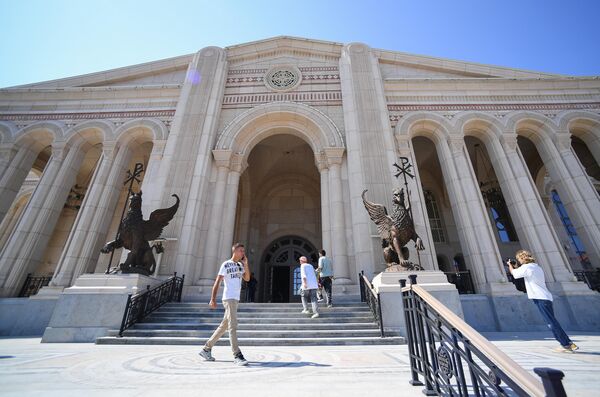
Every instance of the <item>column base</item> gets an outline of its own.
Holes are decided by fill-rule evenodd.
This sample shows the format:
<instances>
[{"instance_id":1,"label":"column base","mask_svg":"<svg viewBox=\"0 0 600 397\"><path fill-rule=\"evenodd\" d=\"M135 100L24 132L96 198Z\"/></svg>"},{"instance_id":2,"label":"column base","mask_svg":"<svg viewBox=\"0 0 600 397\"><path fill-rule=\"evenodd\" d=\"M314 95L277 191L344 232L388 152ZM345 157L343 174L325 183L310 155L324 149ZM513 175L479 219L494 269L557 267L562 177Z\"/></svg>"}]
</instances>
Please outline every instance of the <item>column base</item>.
<instances>
[{"instance_id":1,"label":"column base","mask_svg":"<svg viewBox=\"0 0 600 397\"><path fill-rule=\"evenodd\" d=\"M112 275L96 274L86 274L79 277L73 286L65 289L58 296L58 300L51 318L42 338L42 342L94 342L98 337L105 336L109 330L119 329L125 308L128 294L135 294L144 290L149 286L151 288L161 283L162 280L137 274L116 274ZM49 288L47 295L56 294L58 289Z\"/></svg>"},{"instance_id":2,"label":"column base","mask_svg":"<svg viewBox=\"0 0 600 397\"><path fill-rule=\"evenodd\" d=\"M548 283L548 286L553 295L598 295L598 292L590 289L584 282L574 281L559 281L552 283Z\"/></svg>"},{"instance_id":3,"label":"column base","mask_svg":"<svg viewBox=\"0 0 600 397\"><path fill-rule=\"evenodd\" d=\"M406 336L406 329L401 288L399 281L403 279L409 280L408 276L417 274L417 284L443 303L449 309L462 318L464 317L461 303L459 295L455 285L448 282L446 275L440 271L411 271L409 272L382 272L373 278L372 285L379 294L381 301L382 316L385 330L400 332L401 335Z\"/></svg>"}]
</instances>

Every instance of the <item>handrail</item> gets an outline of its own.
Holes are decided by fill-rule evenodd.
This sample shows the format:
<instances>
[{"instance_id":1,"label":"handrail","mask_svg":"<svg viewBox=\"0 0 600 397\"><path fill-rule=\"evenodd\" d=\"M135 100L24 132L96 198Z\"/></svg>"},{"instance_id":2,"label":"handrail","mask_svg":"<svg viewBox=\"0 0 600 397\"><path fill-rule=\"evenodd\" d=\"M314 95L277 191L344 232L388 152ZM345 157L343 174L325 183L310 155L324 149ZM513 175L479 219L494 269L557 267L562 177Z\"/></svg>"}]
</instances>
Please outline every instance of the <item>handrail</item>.
<instances>
[{"instance_id":1,"label":"handrail","mask_svg":"<svg viewBox=\"0 0 600 397\"><path fill-rule=\"evenodd\" d=\"M48 286L53 276L37 276L31 273L28 273L26 278L20 291L17 297L27 297L32 296L37 294L42 287Z\"/></svg>"},{"instance_id":2,"label":"handrail","mask_svg":"<svg viewBox=\"0 0 600 397\"><path fill-rule=\"evenodd\" d=\"M364 274L364 270L359 273L359 283L361 299L361 302L367 302L369 306L374 317L379 325L381 337L385 337L385 333L383 323L380 294L376 292L372 285L368 279Z\"/></svg>"},{"instance_id":3,"label":"handrail","mask_svg":"<svg viewBox=\"0 0 600 397\"><path fill-rule=\"evenodd\" d=\"M173 301L181 302L181 299L185 276L178 277L176 271L172 276L151 290L149 284L145 291L135 294L129 294L127 300L119 333L120 338L124 331L143 319L149 314L161 307L165 303Z\"/></svg>"},{"instance_id":4,"label":"handrail","mask_svg":"<svg viewBox=\"0 0 600 397\"><path fill-rule=\"evenodd\" d=\"M400 280L411 362L412 378L411 385L424 385L418 379L418 373L424 376L426 383L425 395L442 394L450 389L456 388L462 390L467 388L463 364L467 366L472 385L475 389L484 388L489 394L490 388L503 395L501 384L502 380L519 395L536 396L566 396L561 381L563 375L560 371L539 368L534 369L544 380L544 384L553 382L546 382L548 377L560 386L552 390L546 390L540 381L528 372L423 288L416 283L416 275L410 275L411 284L406 285L406 280ZM481 363L490 369L487 375ZM449 380L456 374L455 385ZM478 361L473 360L473 355Z\"/></svg>"}]
</instances>

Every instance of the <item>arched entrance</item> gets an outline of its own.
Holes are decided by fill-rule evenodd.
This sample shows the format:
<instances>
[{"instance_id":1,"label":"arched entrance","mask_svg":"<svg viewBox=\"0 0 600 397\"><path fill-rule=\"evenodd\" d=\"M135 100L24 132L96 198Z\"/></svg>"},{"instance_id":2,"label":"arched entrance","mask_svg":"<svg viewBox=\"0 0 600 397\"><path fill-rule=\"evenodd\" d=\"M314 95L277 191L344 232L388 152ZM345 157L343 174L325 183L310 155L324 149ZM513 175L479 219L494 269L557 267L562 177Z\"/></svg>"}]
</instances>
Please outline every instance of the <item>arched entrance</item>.
<instances>
[{"instance_id":1,"label":"arched entrance","mask_svg":"<svg viewBox=\"0 0 600 397\"><path fill-rule=\"evenodd\" d=\"M261 266L264 274L262 286L262 301L267 302L279 303L288 302L294 302L300 300L299 290L301 285L300 270L298 259L302 256L306 256L313 265L317 263L318 257L317 250L313 244L306 239L296 236L287 236L278 239L269 244L265 250L262 256Z\"/></svg>"}]
</instances>

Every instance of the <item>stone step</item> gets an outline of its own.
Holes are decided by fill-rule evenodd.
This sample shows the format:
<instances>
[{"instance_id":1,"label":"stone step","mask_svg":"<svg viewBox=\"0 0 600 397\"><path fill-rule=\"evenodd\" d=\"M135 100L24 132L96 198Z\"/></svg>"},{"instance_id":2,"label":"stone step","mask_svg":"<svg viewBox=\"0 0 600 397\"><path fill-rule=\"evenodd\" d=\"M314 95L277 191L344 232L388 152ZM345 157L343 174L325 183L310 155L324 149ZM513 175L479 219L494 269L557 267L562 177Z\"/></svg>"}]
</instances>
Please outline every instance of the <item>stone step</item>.
<instances>
[{"instance_id":1,"label":"stone step","mask_svg":"<svg viewBox=\"0 0 600 397\"><path fill-rule=\"evenodd\" d=\"M242 323L238 324L238 330L302 330L306 329L315 330L333 330L356 329L379 329L378 323L372 322L346 323L335 322L317 323L313 322L301 323L298 322L294 323L266 323L262 324L248 323ZM131 329L170 329L193 330L214 330L219 324L219 322L212 322L210 323L139 323L134 325Z\"/></svg>"},{"instance_id":2,"label":"stone step","mask_svg":"<svg viewBox=\"0 0 600 397\"><path fill-rule=\"evenodd\" d=\"M193 313L223 313L224 309L220 308L214 309L210 309L207 304L202 306L195 307L185 306L164 306L158 309L157 312L170 312ZM301 306L296 305L289 307L264 308L250 307L238 307L238 313L298 313L303 310ZM324 306L319 306L319 311L323 313L370 313L370 310L368 306L356 307L340 307L328 308Z\"/></svg>"},{"instance_id":3,"label":"stone step","mask_svg":"<svg viewBox=\"0 0 600 397\"><path fill-rule=\"evenodd\" d=\"M303 339L310 338L351 337L375 337L380 336L380 329L359 329L357 330L347 329L345 330L238 330L238 338L299 338ZM123 337L194 337L208 339L212 334L214 330L167 330L157 329L151 330L129 329L123 333ZM118 331L109 331L108 336L118 336ZM391 334L389 336L398 336Z\"/></svg>"},{"instance_id":4,"label":"stone step","mask_svg":"<svg viewBox=\"0 0 600 397\"><path fill-rule=\"evenodd\" d=\"M353 323L357 322L370 323L374 323L374 319L372 315L367 316L337 317L324 316L313 319L308 316L304 317L271 317L267 318L259 317L238 317L238 324L277 324L294 322L297 323L325 323L334 321L338 323ZM144 323L184 323L207 324L212 324L218 321L223 316L213 316L209 317L199 316L183 316L163 315L153 314L144 319Z\"/></svg>"},{"instance_id":5,"label":"stone step","mask_svg":"<svg viewBox=\"0 0 600 397\"><path fill-rule=\"evenodd\" d=\"M222 318L225 313L222 311L209 311L205 312L191 311L164 311L160 309L150 315L149 317L162 316L196 318ZM238 319L250 318L248 319L263 318L306 318L310 316L299 311L289 312L243 312L238 312ZM320 311L321 317L334 318L342 317L345 318L352 318L372 316L371 311L353 312L332 312Z\"/></svg>"},{"instance_id":6,"label":"stone step","mask_svg":"<svg viewBox=\"0 0 600 397\"><path fill-rule=\"evenodd\" d=\"M238 306L238 310L247 308L252 309L278 309L297 308L301 308L301 302L296 302L294 303L240 303ZM163 305L162 308L171 307L190 307L197 308L208 307L208 302L168 302ZM355 303L336 303L333 308L335 309L340 308L352 308L361 309L367 307L366 303L357 302ZM326 307L325 302L319 302L319 307ZM218 301L218 308L223 308L222 304Z\"/></svg>"},{"instance_id":7,"label":"stone step","mask_svg":"<svg viewBox=\"0 0 600 397\"><path fill-rule=\"evenodd\" d=\"M343 337L321 338L238 338L238 342L241 347L246 346L305 346L316 345L320 346L327 345L397 345L406 343L404 337L393 336L384 338L378 337ZM207 340L203 338L193 337L121 337L107 336L98 338L97 337L96 344L127 344L150 345L195 345L202 346ZM229 339L224 337L217 342L217 345L224 346L229 345Z\"/></svg>"}]
</instances>

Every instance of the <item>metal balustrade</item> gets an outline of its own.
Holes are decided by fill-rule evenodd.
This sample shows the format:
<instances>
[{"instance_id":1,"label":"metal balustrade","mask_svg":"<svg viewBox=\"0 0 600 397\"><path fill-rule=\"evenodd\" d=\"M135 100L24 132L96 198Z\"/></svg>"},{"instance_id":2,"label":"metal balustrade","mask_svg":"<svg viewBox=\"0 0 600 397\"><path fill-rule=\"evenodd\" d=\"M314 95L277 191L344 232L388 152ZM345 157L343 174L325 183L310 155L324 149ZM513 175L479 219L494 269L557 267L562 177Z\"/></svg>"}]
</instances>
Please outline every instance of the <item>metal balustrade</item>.
<instances>
[{"instance_id":1,"label":"metal balustrade","mask_svg":"<svg viewBox=\"0 0 600 397\"><path fill-rule=\"evenodd\" d=\"M425 386L424 394L446 396L532 396L567 397L561 381L564 375L561 371L548 368L534 368L534 372L542 378L542 382L519 365L430 294L417 283L417 275L409 276L411 282L408 286L405 280L400 280L411 371L411 384L415 386Z\"/></svg>"},{"instance_id":2,"label":"metal balustrade","mask_svg":"<svg viewBox=\"0 0 600 397\"><path fill-rule=\"evenodd\" d=\"M590 289L595 290L600 292L600 269L589 271L575 271L574 274L578 281L582 281L586 283Z\"/></svg>"},{"instance_id":3,"label":"metal balustrade","mask_svg":"<svg viewBox=\"0 0 600 397\"><path fill-rule=\"evenodd\" d=\"M178 277L176 272L169 279L152 289L148 285L146 291L134 295L128 294L127 302L118 336L122 336L123 332L132 326L136 323L141 321L148 315L159 308L165 303L174 301L181 302L181 299L185 275Z\"/></svg>"},{"instance_id":4,"label":"metal balustrade","mask_svg":"<svg viewBox=\"0 0 600 397\"><path fill-rule=\"evenodd\" d=\"M27 297L32 296L37 294L41 288L48 285L52 278L52 276L37 276L29 273L19 293L18 297Z\"/></svg>"},{"instance_id":5,"label":"metal balustrade","mask_svg":"<svg viewBox=\"0 0 600 397\"><path fill-rule=\"evenodd\" d=\"M370 282L364 274L364 270L359 273L359 284L360 290L361 302L367 302L375 319L379 325L381 337L385 337L385 330L384 332L382 313L381 306L380 295L373 287Z\"/></svg>"}]
</instances>

